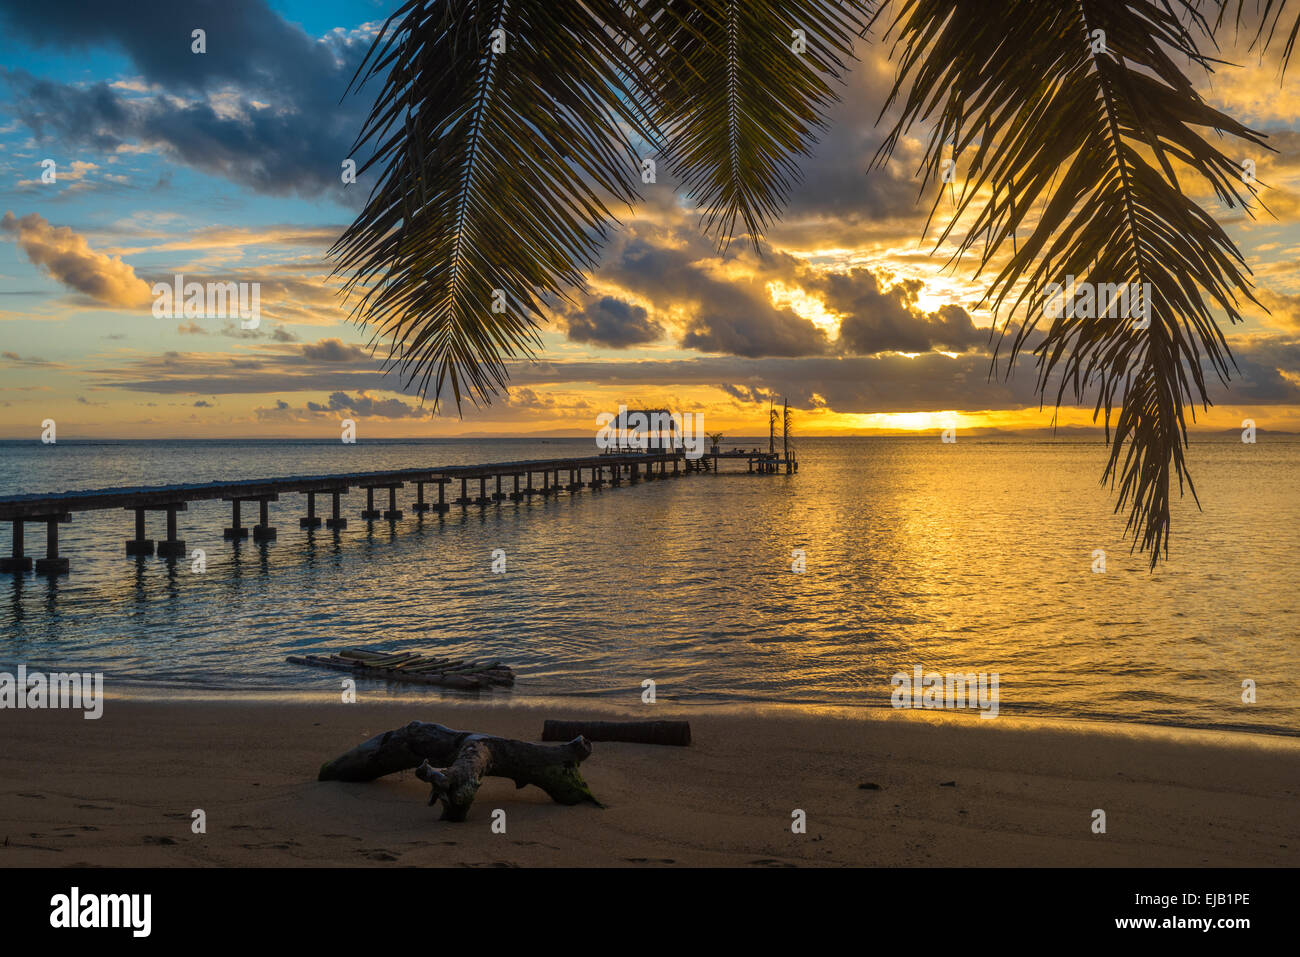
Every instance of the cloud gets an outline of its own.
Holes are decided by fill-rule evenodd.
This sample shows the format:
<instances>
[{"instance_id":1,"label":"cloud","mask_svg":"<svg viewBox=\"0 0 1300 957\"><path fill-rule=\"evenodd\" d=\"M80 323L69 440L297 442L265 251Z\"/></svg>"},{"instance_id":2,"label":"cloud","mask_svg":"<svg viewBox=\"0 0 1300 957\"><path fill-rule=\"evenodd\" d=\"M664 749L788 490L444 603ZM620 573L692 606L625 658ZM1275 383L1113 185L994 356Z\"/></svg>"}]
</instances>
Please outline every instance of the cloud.
<instances>
[{"instance_id":1,"label":"cloud","mask_svg":"<svg viewBox=\"0 0 1300 957\"><path fill-rule=\"evenodd\" d=\"M301 355L307 359L318 362L332 363L354 361L371 361L370 353L361 346L353 344L346 344L337 338L321 339L314 343L304 344L301 350Z\"/></svg>"},{"instance_id":2,"label":"cloud","mask_svg":"<svg viewBox=\"0 0 1300 957\"><path fill-rule=\"evenodd\" d=\"M104 305L125 308L137 307L151 302L149 285L135 274L134 269L119 258L93 251L85 239L68 227L54 227L36 212L18 219L8 210L0 221L0 231L16 240L30 262L41 268L57 281Z\"/></svg>"},{"instance_id":3,"label":"cloud","mask_svg":"<svg viewBox=\"0 0 1300 957\"><path fill-rule=\"evenodd\" d=\"M1270 315L1269 324L1284 329L1300 331L1300 295L1289 295L1276 293L1270 290L1261 288L1258 293L1260 303L1269 310Z\"/></svg>"},{"instance_id":4,"label":"cloud","mask_svg":"<svg viewBox=\"0 0 1300 957\"><path fill-rule=\"evenodd\" d=\"M0 353L0 359L3 359L12 364L35 367L50 367L58 365L46 359L32 356L22 356L12 351L4 351Z\"/></svg>"},{"instance_id":5,"label":"cloud","mask_svg":"<svg viewBox=\"0 0 1300 957\"><path fill-rule=\"evenodd\" d=\"M2 73L15 93L15 115L40 138L56 137L69 145L92 146L108 153L143 147L160 150L174 160L270 194L318 195L331 187L343 191L339 172L370 104L365 94L339 101L370 42L365 30L355 34L334 32L319 40L282 18L261 0L66 0L55 17L39 5L8 3L0 14L7 33L38 46L76 52L106 47L124 52L138 75L129 85L100 83L86 87L43 80L20 70ZM199 24L207 31L207 53L191 53L191 32Z\"/></svg>"},{"instance_id":6,"label":"cloud","mask_svg":"<svg viewBox=\"0 0 1300 957\"><path fill-rule=\"evenodd\" d=\"M432 407L422 407L416 404L408 404L396 398L384 399L375 399L363 393L351 397L343 392L335 392L330 395L326 404L311 402L306 403L307 410L317 413L345 412L356 417L374 417L390 419L413 418L429 418L433 416Z\"/></svg>"},{"instance_id":7,"label":"cloud","mask_svg":"<svg viewBox=\"0 0 1300 957\"><path fill-rule=\"evenodd\" d=\"M665 301L683 317L679 344L685 348L751 357L812 355L827 352L828 342L825 332L790 309L774 307L766 291L767 274L790 268L794 260L770 252L773 262L759 264L750 252L738 252L725 260L716 259L699 233L688 227L667 238L678 245L669 246L635 234L620 235L599 268L597 277L648 301Z\"/></svg>"},{"instance_id":8,"label":"cloud","mask_svg":"<svg viewBox=\"0 0 1300 957\"><path fill-rule=\"evenodd\" d=\"M846 272L814 274L803 282L806 288L820 292L828 308L843 315L839 333L840 345L848 353L868 355L886 351L923 352L943 350L960 352L987 342L988 331L977 329L966 310L957 305L947 305L930 314L923 314L917 308L917 297L924 285L921 281L904 279L886 287L877 273L865 268L855 268Z\"/></svg>"},{"instance_id":9,"label":"cloud","mask_svg":"<svg viewBox=\"0 0 1300 957\"><path fill-rule=\"evenodd\" d=\"M660 323L650 318L646 309L611 296L605 296L588 303L578 311L567 314L567 335L570 340L620 348L657 341L665 335L665 329Z\"/></svg>"}]
</instances>

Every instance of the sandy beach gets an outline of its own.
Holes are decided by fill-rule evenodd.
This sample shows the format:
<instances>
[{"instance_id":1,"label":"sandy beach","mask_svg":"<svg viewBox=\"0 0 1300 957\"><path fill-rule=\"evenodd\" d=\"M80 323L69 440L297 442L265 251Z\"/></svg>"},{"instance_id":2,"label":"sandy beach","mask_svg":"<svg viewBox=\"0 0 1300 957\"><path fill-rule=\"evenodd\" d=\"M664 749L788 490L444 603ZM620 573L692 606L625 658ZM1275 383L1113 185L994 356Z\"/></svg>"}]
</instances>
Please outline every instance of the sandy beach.
<instances>
[{"instance_id":1,"label":"sandy beach","mask_svg":"<svg viewBox=\"0 0 1300 957\"><path fill-rule=\"evenodd\" d=\"M1087 725L1043 726L962 717L933 721L874 712L868 716L656 707L654 717L690 719L695 743L685 748L598 742L582 771L604 808L556 806L534 787L517 792L509 780L487 779L465 824L443 823L425 802L429 788L408 771L367 785L316 782L319 765L376 733L416 720L537 741L545 717L619 717L586 705L358 704L151 702L110 700L100 721L85 721L79 712L0 712L6 745L0 757L0 863L10 866L331 866L635 866L990 865L1275 866L1300 864L1300 741L1262 736ZM791 833L792 810L807 811L807 834ZM1106 810L1106 834L1092 833L1093 809ZM202 808L208 833L191 833L191 813ZM506 810L506 834L491 832L495 808Z\"/></svg>"}]
</instances>

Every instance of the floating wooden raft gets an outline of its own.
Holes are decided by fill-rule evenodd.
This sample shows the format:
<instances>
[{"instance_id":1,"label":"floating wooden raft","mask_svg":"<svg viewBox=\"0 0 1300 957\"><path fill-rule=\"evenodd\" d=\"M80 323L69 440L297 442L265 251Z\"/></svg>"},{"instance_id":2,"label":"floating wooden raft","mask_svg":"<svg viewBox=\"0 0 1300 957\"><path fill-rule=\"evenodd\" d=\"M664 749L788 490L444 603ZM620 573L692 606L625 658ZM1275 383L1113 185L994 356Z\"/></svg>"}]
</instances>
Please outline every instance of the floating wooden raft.
<instances>
[{"instance_id":1,"label":"floating wooden raft","mask_svg":"<svg viewBox=\"0 0 1300 957\"><path fill-rule=\"evenodd\" d=\"M415 653L386 654L360 650L346 650L336 655L289 656L286 660L290 663L335 669L348 672L358 676L473 690L501 686L512 686L515 680L513 671L499 661L485 662L427 656Z\"/></svg>"}]
</instances>

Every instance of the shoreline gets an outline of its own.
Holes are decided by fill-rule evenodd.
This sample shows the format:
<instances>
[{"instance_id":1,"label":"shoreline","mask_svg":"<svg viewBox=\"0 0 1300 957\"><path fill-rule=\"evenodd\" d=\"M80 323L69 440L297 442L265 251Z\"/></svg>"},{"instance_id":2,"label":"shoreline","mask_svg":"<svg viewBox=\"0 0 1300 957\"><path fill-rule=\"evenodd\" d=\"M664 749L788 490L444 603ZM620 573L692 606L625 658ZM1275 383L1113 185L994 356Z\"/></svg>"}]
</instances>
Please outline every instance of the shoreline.
<instances>
[{"instance_id":1,"label":"shoreline","mask_svg":"<svg viewBox=\"0 0 1300 957\"><path fill-rule=\"evenodd\" d=\"M336 865L583 866L929 866L1294 866L1300 862L1300 742L1281 736L1064 721L1041 723L957 715L833 714L781 707L725 709L656 704L653 716L691 720L694 744L685 748L598 742L581 770L604 808L556 806L539 791L494 778L485 781L466 823L445 823L426 804L428 788L409 771L366 784L318 783L319 765L375 734L419 718L460 729L537 741L544 718L646 718L647 708L567 701L324 703L108 700L103 718L90 722L74 711L2 711L9 746L0 757L0 862L8 866L332 866ZM490 830L494 809L507 812L507 834ZM807 833L791 833L793 810L806 811ZM191 813L202 808L208 833L191 833ZM1092 833L1095 810L1106 812L1107 833Z\"/></svg>"},{"instance_id":2,"label":"shoreline","mask_svg":"<svg viewBox=\"0 0 1300 957\"><path fill-rule=\"evenodd\" d=\"M975 709L962 710L883 707L875 704L844 705L827 702L763 700L701 700L681 701L662 697L655 710L702 714L774 716L803 714L849 720L896 720L946 723L973 720L992 729L1001 728L1078 730L1102 734L1131 728L1135 734L1148 733L1159 736L1222 736L1300 742L1300 730L1278 728L1224 727L1085 717L1023 714L1003 709L996 719L979 719ZM546 708L559 709L572 706L588 712L621 715L633 710L606 694L536 694L515 689L470 697L468 693L423 686L395 691L392 684L380 692L363 684L358 686L358 698L367 704L418 707ZM116 682L116 690L104 690L103 697L106 702L150 704L281 705L292 707L329 705L336 693L285 687L259 690L222 687L171 686L146 682Z\"/></svg>"}]
</instances>

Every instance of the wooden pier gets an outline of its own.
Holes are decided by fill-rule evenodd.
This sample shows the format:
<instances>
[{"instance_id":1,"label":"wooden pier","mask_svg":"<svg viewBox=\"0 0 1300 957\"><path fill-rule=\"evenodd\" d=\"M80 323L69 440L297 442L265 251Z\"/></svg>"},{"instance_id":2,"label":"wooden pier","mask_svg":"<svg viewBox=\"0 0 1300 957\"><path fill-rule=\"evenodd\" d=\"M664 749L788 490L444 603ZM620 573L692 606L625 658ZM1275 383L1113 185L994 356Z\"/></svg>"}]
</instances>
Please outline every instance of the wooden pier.
<instances>
[{"instance_id":1,"label":"wooden pier","mask_svg":"<svg viewBox=\"0 0 1300 957\"><path fill-rule=\"evenodd\" d=\"M366 491L366 506L359 516L366 522L403 520L405 512L398 507L397 490L414 486L415 500L409 507L418 517L427 512L446 514L452 506L481 508L507 501L519 502L534 496L553 496L674 478L700 472L717 471L720 460L748 458L751 471L775 471L774 457L737 452L713 452L692 460L679 451L589 456L478 465L129 488L117 488L14 496L0 499L0 522L12 522L12 555L0 558L0 572L68 573L70 561L59 554L59 526L71 521L73 513L124 510L134 514L134 537L125 541L125 555L136 557L154 555L174 559L188 554L178 519L191 502L221 500L231 504L231 526L223 531L225 539L236 543L250 536L256 543L276 540L277 530L271 523L270 504L279 502L282 495L304 495L305 514L298 519L300 527L310 532L322 525L336 531L347 527L348 520L342 513L341 497L356 489ZM46 525L46 556L35 561L25 553L25 526L31 524ZM165 539L148 539L146 518L150 512L165 513ZM256 505L258 521L250 527L243 525L243 504ZM316 496L329 496L329 516L322 521L316 510ZM377 509L375 491L387 492L386 509Z\"/></svg>"}]
</instances>

